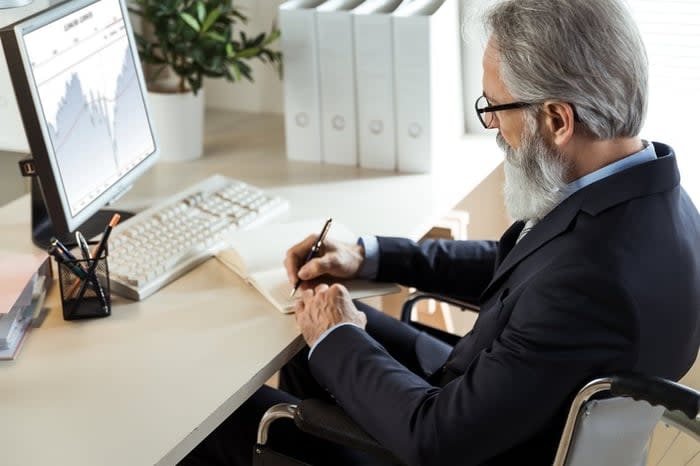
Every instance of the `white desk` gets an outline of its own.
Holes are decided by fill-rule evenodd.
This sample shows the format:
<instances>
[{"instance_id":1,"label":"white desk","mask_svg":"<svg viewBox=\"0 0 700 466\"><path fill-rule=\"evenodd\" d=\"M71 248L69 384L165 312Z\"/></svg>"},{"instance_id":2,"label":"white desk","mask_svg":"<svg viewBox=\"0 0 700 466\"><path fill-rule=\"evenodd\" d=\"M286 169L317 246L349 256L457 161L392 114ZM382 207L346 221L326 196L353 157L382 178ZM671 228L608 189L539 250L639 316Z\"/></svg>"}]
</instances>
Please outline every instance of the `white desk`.
<instances>
[{"instance_id":1,"label":"white desk","mask_svg":"<svg viewBox=\"0 0 700 466\"><path fill-rule=\"evenodd\" d=\"M79 322L62 321L57 286L47 299L51 311L41 327L31 332L17 361L0 362L0 462L4 465L139 465L176 463L285 363L303 345L291 317L280 314L218 262L212 259L144 301L132 303L115 297L112 317ZM456 204L495 168L502 158L491 138L466 141L456 152L451 169L430 175L410 175L287 161L284 156L282 117L278 116L245 115L215 112L208 115L205 157L193 163L157 164L121 202L120 207L139 207L217 172L252 183L289 199L292 205L286 220L332 216L357 232L420 237L438 217ZM0 208L1 248L17 251L32 250L29 232L29 200L28 195Z\"/></svg>"}]
</instances>

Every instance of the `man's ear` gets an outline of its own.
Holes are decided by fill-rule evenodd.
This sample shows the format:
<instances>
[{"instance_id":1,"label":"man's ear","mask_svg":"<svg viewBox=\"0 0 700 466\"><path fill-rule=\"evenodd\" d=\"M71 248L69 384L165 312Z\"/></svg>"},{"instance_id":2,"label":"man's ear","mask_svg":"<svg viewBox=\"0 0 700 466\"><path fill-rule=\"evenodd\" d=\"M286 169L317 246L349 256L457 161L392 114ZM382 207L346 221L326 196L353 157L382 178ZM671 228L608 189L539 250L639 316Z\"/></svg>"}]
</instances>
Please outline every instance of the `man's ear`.
<instances>
[{"instance_id":1,"label":"man's ear","mask_svg":"<svg viewBox=\"0 0 700 466\"><path fill-rule=\"evenodd\" d=\"M546 101L543 105L542 117L543 119L543 127L546 131L546 139L555 146L562 148L568 144L574 134L575 121L575 117L573 108L570 104L559 101Z\"/></svg>"}]
</instances>

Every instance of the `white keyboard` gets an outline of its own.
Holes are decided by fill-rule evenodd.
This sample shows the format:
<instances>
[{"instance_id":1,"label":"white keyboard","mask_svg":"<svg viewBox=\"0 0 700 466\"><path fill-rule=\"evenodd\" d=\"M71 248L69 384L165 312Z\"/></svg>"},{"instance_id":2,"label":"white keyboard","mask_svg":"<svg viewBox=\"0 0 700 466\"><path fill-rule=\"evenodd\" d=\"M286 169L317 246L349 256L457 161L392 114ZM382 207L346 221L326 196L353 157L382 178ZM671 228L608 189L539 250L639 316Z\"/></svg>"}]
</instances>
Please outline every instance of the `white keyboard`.
<instances>
[{"instance_id":1,"label":"white keyboard","mask_svg":"<svg viewBox=\"0 0 700 466\"><path fill-rule=\"evenodd\" d=\"M115 227L108 241L108 260L111 292L140 301L214 255L225 243L226 235L237 229L247 229L264 223L288 210L288 202L278 197L273 196L256 187L219 175L215 175L172 196Z\"/></svg>"}]
</instances>

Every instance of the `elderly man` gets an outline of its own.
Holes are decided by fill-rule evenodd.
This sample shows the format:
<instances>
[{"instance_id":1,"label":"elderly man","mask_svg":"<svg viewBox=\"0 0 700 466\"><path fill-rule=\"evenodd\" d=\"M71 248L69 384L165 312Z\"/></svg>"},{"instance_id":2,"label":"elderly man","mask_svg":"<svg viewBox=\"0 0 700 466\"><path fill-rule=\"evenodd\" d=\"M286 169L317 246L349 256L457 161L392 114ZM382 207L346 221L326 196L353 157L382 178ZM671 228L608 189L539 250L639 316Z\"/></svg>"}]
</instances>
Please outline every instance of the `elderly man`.
<instances>
[{"instance_id":1,"label":"elderly man","mask_svg":"<svg viewBox=\"0 0 700 466\"><path fill-rule=\"evenodd\" d=\"M286 261L290 281L311 279L322 274L371 277L478 302L482 308L474 329L451 347L351 300L340 284L304 290L296 307L296 319L310 350L297 357L282 373L282 392L263 387L191 455L232 464L249 463L255 426L263 410L275 402L310 396L330 396L365 430L410 465L551 464L567 408L575 392L592 377L627 371L678 379L692 366L700 340L700 216L680 184L674 151L665 144L645 141L639 137L647 106L647 61L640 34L621 0L512 0L498 3L485 17L489 38L483 61L483 95L477 100L476 111L484 127L498 130L498 145L505 151L506 205L515 222L498 241L425 241L419 244L404 239L364 237L356 245L327 243L323 255L304 264L303 260L315 237L307 238L289 251ZM345 451L338 451L282 426L278 448L319 464L365 463Z\"/></svg>"}]
</instances>

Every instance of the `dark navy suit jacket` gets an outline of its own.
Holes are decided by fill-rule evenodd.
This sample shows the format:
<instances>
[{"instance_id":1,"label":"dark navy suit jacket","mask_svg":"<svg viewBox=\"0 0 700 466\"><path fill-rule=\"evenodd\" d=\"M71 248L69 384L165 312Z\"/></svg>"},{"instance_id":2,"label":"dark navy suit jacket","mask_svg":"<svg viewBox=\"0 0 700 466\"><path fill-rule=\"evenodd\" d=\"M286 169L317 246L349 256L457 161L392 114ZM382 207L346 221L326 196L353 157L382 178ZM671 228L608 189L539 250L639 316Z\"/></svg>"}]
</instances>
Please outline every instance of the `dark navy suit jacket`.
<instances>
[{"instance_id":1,"label":"dark navy suit jacket","mask_svg":"<svg viewBox=\"0 0 700 466\"><path fill-rule=\"evenodd\" d=\"M481 311L473 330L460 340L432 384L404 368L364 331L353 326L341 326L319 344L309 362L315 378L332 393L339 404L374 437L411 465L551 464L567 407L576 391L592 377L630 371L678 380L693 365L700 340L700 216L680 184L675 156L670 147L655 143L657 159L628 169L587 186L564 200L515 245L522 222L515 223L498 242L474 241L426 241L419 244L403 239L379 238L380 261L378 278L481 303Z\"/></svg>"}]
</instances>

